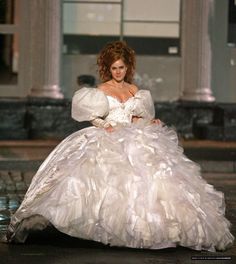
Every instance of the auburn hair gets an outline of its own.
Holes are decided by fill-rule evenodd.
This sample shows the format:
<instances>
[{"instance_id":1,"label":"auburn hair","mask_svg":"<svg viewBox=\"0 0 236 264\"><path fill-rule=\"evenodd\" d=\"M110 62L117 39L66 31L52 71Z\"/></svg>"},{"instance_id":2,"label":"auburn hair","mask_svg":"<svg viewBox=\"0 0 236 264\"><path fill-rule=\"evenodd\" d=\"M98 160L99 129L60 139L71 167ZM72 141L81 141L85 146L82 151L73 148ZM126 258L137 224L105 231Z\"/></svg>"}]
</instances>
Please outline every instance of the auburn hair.
<instances>
[{"instance_id":1,"label":"auburn hair","mask_svg":"<svg viewBox=\"0 0 236 264\"><path fill-rule=\"evenodd\" d=\"M122 41L115 41L107 44L100 52L97 59L98 70L100 77L101 81L104 82L108 81L112 79L112 76L110 70L111 65L115 62L120 59L123 61L127 68L126 76L125 76L124 80L129 83L132 83L135 70L136 61L135 60L135 54L134 50L127 45L126 42Z\"/></svg>"}]
</instances>

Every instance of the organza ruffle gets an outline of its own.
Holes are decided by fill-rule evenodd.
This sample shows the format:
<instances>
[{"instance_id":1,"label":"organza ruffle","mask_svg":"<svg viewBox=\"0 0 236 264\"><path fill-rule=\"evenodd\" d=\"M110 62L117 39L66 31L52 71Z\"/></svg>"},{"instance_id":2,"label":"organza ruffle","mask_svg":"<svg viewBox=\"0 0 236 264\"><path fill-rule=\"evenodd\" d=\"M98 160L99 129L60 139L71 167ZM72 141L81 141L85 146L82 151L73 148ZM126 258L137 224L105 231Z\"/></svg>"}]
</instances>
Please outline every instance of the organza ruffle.
<instances>
[{"instance_id":1,"label":"organza ruffle","mask_svg":"<svg viewBox=\"0 0 236 264\"><path fill-rule=\"evenodd\" d=\"M223 250L231 245L234 239L229 230L230 224L224 216L225 207L223 194L217 191L200 176L200 167L185 156L182 149L178 144L178 139L174 130L160 125L150 125L140 122L136 124L131 124L125 127L117 127L114 132L109 133L102 129L91 127L76 132L68 137L58 145L41 166L34 178L22 204L12 219L8 234L9 241L23 241L26 237L27 230L34 228L42 229L49 223L53 224L57 229L71 236L98 241L109 245L156 249L180 245L198 250L202 249L212 251L216 249Z\"/></svg>"}]
</instances>

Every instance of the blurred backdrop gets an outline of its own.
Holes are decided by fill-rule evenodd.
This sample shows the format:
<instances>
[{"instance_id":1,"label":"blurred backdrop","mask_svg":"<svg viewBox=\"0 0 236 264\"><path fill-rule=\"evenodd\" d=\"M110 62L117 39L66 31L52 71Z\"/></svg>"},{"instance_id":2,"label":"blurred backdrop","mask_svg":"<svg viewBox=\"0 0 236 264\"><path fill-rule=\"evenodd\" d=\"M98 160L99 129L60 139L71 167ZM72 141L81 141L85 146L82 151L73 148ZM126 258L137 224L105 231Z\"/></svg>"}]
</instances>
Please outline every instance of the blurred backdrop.
<instances>
[{"instance_id":1,"label":"blurred backdrop","mask_svg":"<svg viewBox=\"0 0 236 264\"><path fill-rule=\"evenodd\" d=\"M150 89L156 101L169 101L178 100L181 96L181 65L182 61L181 38L182 31L185 21L183 12L192 12L181 7L187 1L175 0L90 0L50 0L51 4L41 0L0 0L0 96L23 97L31 94L35 79L42 75L44 66L38 66L40 60L47 64L51 59L42 56L42 49L48 48L47 56L60 56L60 60L54 60L54 67L60 70L60 83L52 84L59 86L61 92L65 98L71 98L74 91L78 89L78 76L83 75L92 75L95 79L95 86L99 81L96 70L96 56L100 49L109 41L121 39L127 41L135 50L137 54L137 72L135 80L138 85L146 89ZM217 102L236 102L236 50L235 46L236 38L236 9L235 0L206 0L210 5L210 10L207 16L207 27L211 53L210 88ZM45 34L50 34L55 44L55 51L52 44L48 46L44 43L49 37ZM47 23L51 24L56 23L60 26L57 33L52 25L50 33L43 32L49 30ZM201 7L192 0L192 9L196 11ZM186 45L192 45L190 38ZM56 47L59 41L61 47ZM197 61L191 61L193 65ZM58 14L58 4L60 9ZM56 64L60 63L60 67Z\"/></svg>"},{"instance_id":2,"label":"blurred backdrop","mask_svg":"<svg viewBox=\"0 0 236 264\"><path fill-rule=\"evenodd\" d=\"M150 90L156 104L156 112L158 117L168 124L173 124L184 138L203 138L236 140L236 0L83 0L0 0L0 139L49 138L62 138L78 128L70 117L70 103L74 92L82 86L95 87L100 82L97 72L96 60L98 52L107 42L115 40L124 40L137 52L137 69L134 82L142 89Z\"/></svg>"}]
</instances>

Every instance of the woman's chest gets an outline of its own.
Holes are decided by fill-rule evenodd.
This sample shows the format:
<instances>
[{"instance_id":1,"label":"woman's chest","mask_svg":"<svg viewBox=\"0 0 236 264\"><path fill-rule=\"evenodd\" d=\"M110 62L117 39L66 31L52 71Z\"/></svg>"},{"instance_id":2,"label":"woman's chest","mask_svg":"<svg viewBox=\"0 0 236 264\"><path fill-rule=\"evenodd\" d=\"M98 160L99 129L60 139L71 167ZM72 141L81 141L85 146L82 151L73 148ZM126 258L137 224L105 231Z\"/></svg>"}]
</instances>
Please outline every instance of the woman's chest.
<instances>
[{"instance_id":1,"label":"woman's chest","mask_svg":"<svg viewBox=\"0 0 236 264\"><path fill-rule=\"evenodd\" d=\"M107 97L109 104L110 111L124 111L128 113L128 112L132 111L134 104L134 98L132 97L128 98L127 100L123 102L116 98L112 96L107 96Z\"/></svg>"}]
</instances>

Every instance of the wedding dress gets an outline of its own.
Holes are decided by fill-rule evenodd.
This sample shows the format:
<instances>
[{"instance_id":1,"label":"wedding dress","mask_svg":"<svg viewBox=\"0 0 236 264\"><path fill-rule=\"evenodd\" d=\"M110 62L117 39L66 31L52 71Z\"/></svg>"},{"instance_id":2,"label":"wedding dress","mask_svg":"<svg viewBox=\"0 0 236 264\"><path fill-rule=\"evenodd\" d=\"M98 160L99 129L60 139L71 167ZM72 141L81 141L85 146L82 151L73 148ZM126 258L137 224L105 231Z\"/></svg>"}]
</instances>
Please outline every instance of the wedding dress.
<instances>
[{"instance_id":1,"label":"wedding dress","mask_svg":"<svg viewBox=\"0 0 236 264\"><path fill-rule=\"evenodd\" d=\"M154 108L150 92L142 89L125 102L121 102L116 98L106 95L97 88L83 88L75 93L72 103L72 117L78 121L102 119L107 123L115 127L115 131L109 133L103 128L92 126L73 133L61 142L52 152L42 164L34 177L21 205L11 219L7 235L8 242L24 242L30 229L42 229L51 224L60 231L74 237L97 241L114 246L157 249L180 245L198 250L223 250L232 245L234 238L229 229L230 223L224 216L225 209L223 193L217 191L200 176L200 167L185 156L182 149L178 144L177 134L174 130L160 124L153 124L149 121L154 117ZM138 122L132 123L132 116L142 117Z\"/></svg>"}]
</instances>

